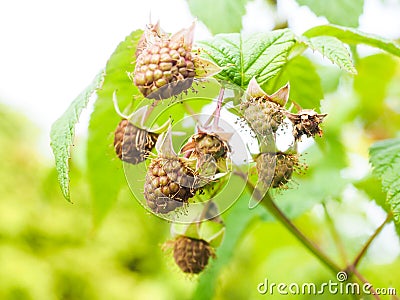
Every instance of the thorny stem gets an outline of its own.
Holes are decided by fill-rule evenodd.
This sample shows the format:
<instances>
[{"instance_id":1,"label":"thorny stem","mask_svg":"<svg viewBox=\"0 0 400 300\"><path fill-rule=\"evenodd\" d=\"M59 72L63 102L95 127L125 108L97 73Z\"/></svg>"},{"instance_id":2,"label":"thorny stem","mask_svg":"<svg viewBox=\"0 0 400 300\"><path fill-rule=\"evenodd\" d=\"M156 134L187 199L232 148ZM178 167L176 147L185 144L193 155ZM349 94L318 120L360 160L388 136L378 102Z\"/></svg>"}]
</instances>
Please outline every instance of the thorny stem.
<instances>
[{"instance_id":1,"label":"thorny stem","mask_svg":"<svg viewBox=\"0 0 400 300\"><path fill-rule=\"evenodd\" d=\"M269 193L266 193L262 199L261 204L278 220L308 249L323 263L333 272L336 274L341 271L341 268L334 263L319 247L305 236L294 224L291 220L286 217L286 216L275 204ZM239 176L246 181L246 184L253 194L254 188L252 184L248 181L246 176L240 172L236 170L235 174Z\"/></svg>"},{"instance_id":2,"label":"thorny stem","mask_svg":"<svg viewBox=\"0 0 400 300\"><path fill-rule=\"evenodd\" d=\"M269 193L266 193L262 199L261 204L278 220L308 249L324 264L332 271L336 274L342 270L339 266L328 257L318 246L305 236L283 212L277 207ZM358 263L363 256L374 239L382 230L385 225L390 221L393 216L393 212L389 212L387 217L381 226L378 227L373 235L369 239L355 259L353 263L346 268L345 271L349 276L353 275L366 285L370 283L357 271L356 267ZM254 194L255 188L248 180L246 175L242 172L236 169L233 173L243 179L246 183L246 187ZM370 291L375 299L380 300L380 297L376 293L372 285L370 285Z\"/></svg>"},{"instance_id":3,"label":"thorny stem","mask_svg":"<svg viewBox=\"0 0 400 300\"><path fill-rule=\"evenodd\" d=\"M155 107L158 105L159 101L160 100L155 100L149 107L146 112L144 116L143 115L142 123L143 125L147 121Z\"/></svg>"},{"instance_id":4,"label":"thorny stem","mask_svg":"<svg viewBox=\"0 0 400 300\"><path fill-rule=\"evenodd\" d=\"M276 205L273 201L269 193L266 193L261 202L261 204L281 222L289 231L293 233L296 238L317 257L322 262L333 272L336 274L342 269L334 263L317 245L306 237L286 216Z\"/></svg>"},{"instance_id":5,"label":"thorny stem","mask_svg":"<svg viewBox=\"0 0 400 300\"><path fill-rule=\"evenodd\" d=\"M212 121L214 121L213 126L215 130L215 125L219 126L218 125L220 115L220 111L222 107L222 103L223 97L224 91L223 93L224 88L221 88L221 90L218 99L217 107L213 114L204 122L203 126L209 126ZM186 103L182 103L183 107L186 111L194 120L196 122L200 125L200 120L193 109Z\"/></svg>"},{"instance_id":6,"label":"thorny stem","mask_svg":"<svg viewBox=\"0 0 400 300\"><path fill-rule=\"evenodd\" d=\"M220 117L220 113L222 108L222 103L225 90L224 86L223 88L222 86L218 97L217 107L215 112L214 113L213 127L214 129L218 128L219 121Z\"/></svg>"},{"instance_id":7,"label":"thorny stem","mask_svg":"<svg viewBox=\"0 0 400 300\"><path fill-rule=\"evenodd\" d=\"M377 228L373 234L367 241L359 253L356 257L353 262L349 267L350 270L355 269L365 254L369 247L372 243L373 241L379 234L387 223L391 220L393 216L393 212L391 210L387 215L387 216L383 223Z\"/></svg>"},{"instance_id":8,"label":"thorny stem","mask_svg":"<svg viewBox=\"0 0 400 300\"><path fill-rule=\"evenodd\" d=\"M327 221L330 228L331 233L336 244L343 261L347 266L348 262L348 258L345 249L344 244L337 231L336 230L333 219L332 218L327 208L326 203L322 203Z\"/></svg>"},{"instance_id":9,"label":"thorny stem","mask_svg":"<svg viewBox=\"0 0 400 300\"><path fill-rule=\"evenodd\" d=\"M345 264L348 265L348 259L343 242L335 228L333 220L330 215L325 203L322 203L328 223L331 230L331 233L340 253ZM356 269L356 265L352 264L346 268L346 272L348 276L355 275L360 281L364 283L364 284L369 283ZM370 290L371 294L375 294L375 291L371 284Z\"/></svg>"}]
</instances>

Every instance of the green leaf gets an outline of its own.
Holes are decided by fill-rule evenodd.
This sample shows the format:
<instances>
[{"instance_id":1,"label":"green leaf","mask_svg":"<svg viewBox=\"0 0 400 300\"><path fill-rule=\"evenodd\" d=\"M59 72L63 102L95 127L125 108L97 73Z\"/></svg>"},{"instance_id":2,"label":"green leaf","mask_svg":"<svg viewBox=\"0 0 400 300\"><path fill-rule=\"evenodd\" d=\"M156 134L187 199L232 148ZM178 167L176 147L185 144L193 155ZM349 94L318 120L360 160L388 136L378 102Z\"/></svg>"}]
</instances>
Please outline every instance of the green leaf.
<instances>
[{"instance_id":1,"label":"green leaf","mask_svg":"<svg viewBox=\"0 0 400 300\"><path fill-rule=\"evenodd\" d=\"M113 105L112 96L115 90L118 90L118 99L120 107L124 108L130 103L134 96L139 94L137 89L129 78L126 72L133 72L135 65L132 63L137 44L143 32L144 31L138 30L133 32L122 42L118 46L107 63L103 87L97 93L97 100L94 106L94 110L91 116L89 127L87 152L88 174L93 204L93 210L94 224L98 225L103 219L109 211L116 200L120 190L126 183L123 174L122 162L117 157L114 151L113 144L113 133L121 118L115 111Z\"/></svg>"},{"instance_id":2,"label":"green leaf","mask_svg":"<svg viewBox=\"0 0 400 300\"><path fill-rule=\"evenodd\" d=\"M296 0L299 5L303 5L307 6L318 16L325 16L329 22L340 25L354 27L358 27L359 23L359 18L363 12L364 0L338 0L332 1L310 0Z\"/></svg>"},{"instance_id":3,"label":"green leaf","mask_svg":"<svg viewBox=\"0 0 400 300\"><path fill-rule=\"evenodd\" d=\"M386 139L397 135L399 128L400 120L400 116L396 107L393 103L397 103L398 96L393 91L392 86L398 86L398 72L399 60L391 55L385 53L381 53L362 58L358 60L357 67L359 74L355 77L354 84L354 90L358 93L357 102L358 105L353 108L353 117L358 118L369 136L376 140Z\"/></svg>"},{"instance_id":4,"label":"green leaf","mask_svg":"<svg viewBox=\"0 0 400 300\"><path fill-rule=\"evenodd\" d=\"M242 17L246 11L245 6L248 0L238 0L234 1L228 0L220 0L216 1L212 0L187 0L191 13L206 25L212 34L240 32L242 28ZM224 16L230 16L228 17L222 17Z\"/></svg>"},{"instance_id":5,"label":"green leaf","mask_svg":"<svg viewBox=\"0 0 400 300\"><path fill-rule=\"evenodd\" d=\"M343 75L343 71L333 66L322 65L318 65L317 67L317 71L321 80L321 84L324 94L332 93L336 91L338 89L341 77Z\"/></svg>"},{"instance_id":6,"label":"green leaf","mask_svg":"<svg viewBox=\"0 0 400 300\"><path fill-rule=\"evenodd\" d=\"M267 93L271 94L273 93L288 82L290 83L290 100L294 101L304 108L319 108L320 104L320 100L324 97L319 76L312 62L308 58L301 56L297 56L292 59L282 68L280 73L263 87Z\"/></svg>"},{"instance_id":7,"label":"green leaf","mask_svg":"<svg viewBox=\"0 0 400 300\"><path fill-rule=\"evenodd\" d=\"M353 45L360 44L364 44L381 49L390 53L397 56L400 56L400 45L393 41L376 35L370 34L365 33L355 29L332 25L323 25L321 26L313 27L304 33L303 35L310 38L317 36L332 36L337 38L343 42Z\"/></svg>"},{"instance_id":8,"label":"green leaf","mask_svg":"<svg viewBox=\"0 0 400 300\"><path fill-rule=\"evenodd\" d=\"M257 76L257 82L261 85L268 81L278 73L287 61L289 52L292 49L296 42L294 35L290 30L278 30L266 33L259 33L244 37L240 34L221 34L217 35L211 40L197 42L204 56L215 63L223 69L220 73L215 76L217 79L224 80L244 88L246 87L253 76Z\"/></svg>"},{"instance_id":9,"label":"green leaf","mask_svg":"<svg viewBox=\"0 0 400 300\"><path fill-rule=\"evenodd\" d=\"M87 106L90 97L101 85L105 73L102 71L95 77L93 81L71 104L61 117L53 123L50 133L50 142L55 158L55 163L62 192L65 198L70 202L69 175L69 162L71 147L73 143L75 130L75 126L79 119L81 112Z\"/></svg>"},{"instance_id":10,"label":"green leaf","mask_svg":"<svg viewBox=\"0 0 400 300\"><path fill-rule=\"evenodd\" d=\"M358 74L354 66L351 58L350 53L343 43L338 39L334 37L326 36L320 36L316 37L310 39L304 42L313 50L320 52L323 56L329 59L340 68L352 74Z\"/></svg>"},{"instance_id":11,"label":"green leaf","mask_svg":"<svg viewBox=\"0 0 400 300\"><path fill-rule=\"evenodd\" d=\"M400 137L395 139L385 140L376 143L371 146L369 151L370 157L370 161L373 167L373 174L380 178L382 183L383 191L387 193L386 201L390 206L393 212L396 223L399 224L400 208Z\"/></svg>"},{"instance_id":12,"label":"green leaf","mask_svg":"<svg viewBox=\"0 0 400 300\"><path fill-rule=\"evenodd\" d=\"M373 200L387 212L389 212L391 209L387 202L386 201L386 193L383 192L382 189L380 181L376 177L371 174L367 176L361 180L355 183L354 184L355 187L363 191Z\"/></svg>"},{"instance_id":13,"label":"green leaf","mask_svg":"<svg viewBox=\"0 0 400 300\"><path fill-rule=\"evenodd\" d=\"M384 53L368 56L359 60L358 65L359 74L355 77L354 84L354 88L360 97L361 103L358 110L358 114L363 117L366 122L369 123L375 122L383 113L385 108L384 103L388 91L387 89L395 73L396 63L393 57Z\"/></svg>"}]
</instances>

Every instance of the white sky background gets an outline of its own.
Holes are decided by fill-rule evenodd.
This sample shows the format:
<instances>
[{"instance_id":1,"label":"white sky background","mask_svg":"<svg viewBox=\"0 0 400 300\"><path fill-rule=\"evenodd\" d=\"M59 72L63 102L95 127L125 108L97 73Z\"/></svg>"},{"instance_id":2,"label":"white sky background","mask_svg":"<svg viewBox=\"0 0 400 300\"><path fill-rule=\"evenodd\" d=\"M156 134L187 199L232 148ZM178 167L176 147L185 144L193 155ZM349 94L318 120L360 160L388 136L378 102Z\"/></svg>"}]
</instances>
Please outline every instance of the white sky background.
<instances>
[{"instance_id":1,"label":"white sky background","mask_svg":"<svg viewBox=\"0 0 400 300\"><path fill-rule=\"evenodd\" d=\"M124 0L109 1L101 0L72 0L66 1L44 0L13 0L0 2L0 101L12 105L31 119L42 129L41 148L45 157L51 158L48 135L52 122L60 116L72 101L91 81L98 71L104 67L107 60L118 44L132 31L148 23L150 11L154 20L160 19L162 26L166 31L173 32L190 24L193 19L190 13L185 0L154 0L150 1ZM386 4L392 5L384 7L380 0L366 0L365 13L361 20L361 29L388 37L400 37L400 7L399 0L386 0ZM317 18L305 7L299 8L294 0L281 0L279 10L288 15L295 33L300 33L311 27L326 22L325 18ZM256 0L249 3L243 22L245 32L263 31L271 29L271 17L263 0ZM196 38L201 39L210 36L206 28L200 24L196 30ZM87 110L78 128L85 128L88 118Z\"/></svg>"}]
</instances>

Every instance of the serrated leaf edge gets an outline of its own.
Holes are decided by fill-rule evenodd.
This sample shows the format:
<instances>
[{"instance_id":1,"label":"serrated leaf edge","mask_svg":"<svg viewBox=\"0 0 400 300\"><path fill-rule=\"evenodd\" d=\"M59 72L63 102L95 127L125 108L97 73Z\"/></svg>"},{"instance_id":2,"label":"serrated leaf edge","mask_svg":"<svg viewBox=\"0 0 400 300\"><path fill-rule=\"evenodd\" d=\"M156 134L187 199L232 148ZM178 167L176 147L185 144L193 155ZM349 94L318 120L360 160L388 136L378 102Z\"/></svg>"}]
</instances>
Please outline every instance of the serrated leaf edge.
<instances>
[{"instance_id":1,"label":"serrated leaf edge","mask_svg":"<svg viewBox=\"0 0 400 300\"><path fill-rule=\"evenodd\" d=\"M55 159L55 164L58 176L58 180L64 197L67 201L71 202L70 195L69 180L70 182L69 173L69 160L71 156L71 150L75 133L75 125L79 120L82 110L87 107L90 98L94 92L102 86L105 74L104 70L101 70L95 77L90 85L75 98L67 109L53 124L50 131L50 143ZM74 119L65 120L71 112L71 110L74 111ZM61 138L63 136L63 143L57 142L61 135ZM78 105L81 101L82 105Z\"/></svg>"}]
</instances>

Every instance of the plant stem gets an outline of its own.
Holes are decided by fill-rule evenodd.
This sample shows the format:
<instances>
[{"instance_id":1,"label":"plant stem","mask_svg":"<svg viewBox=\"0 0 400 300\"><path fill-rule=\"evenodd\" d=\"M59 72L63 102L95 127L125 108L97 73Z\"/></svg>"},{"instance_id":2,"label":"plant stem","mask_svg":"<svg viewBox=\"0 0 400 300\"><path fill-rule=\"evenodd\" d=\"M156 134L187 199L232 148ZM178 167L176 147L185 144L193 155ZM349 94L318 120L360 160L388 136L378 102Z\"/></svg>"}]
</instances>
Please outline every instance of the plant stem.
<instances>
[{"instance_id":1,"label":"plant stem","mask_svg":"<svg viewBox=\"0 0 400 300\"><path fill-rule=\"evenodd\" d=\"M391 210L387 215L387 216L383 223L377 228L373 234L367 241L354 260L351 266L350 265L350 269L355 269L365 254L369 247L372 243L373 241L379 234L387 223L391 220L393 216L393 212Z\"/></svg>"},{"instance_id":2,"label":"plant stem","mask_svg":"<svg viewBox=\"0 0 400 300\"><path fill-rule=\"evenodd\" d=\"M344 244L337 231L333 220L330 215L326 205L326 203L322 203L324 210L327 222L336 245L341 256L344 264L347 265L348 263L348 259Z\"/></svg>"},{"instance_id":3,"label":"plant stem","mask_svg":"<svg viewBox=\"0 0 400 300\"><path fill-rule=\"evenodd\" d=\"M214 113L213 128L216 129L218 128L218 125L220 117L220 112L222 108L222 103L225 90L224 86L223 88L222 86L218 97L217 107Z\"/></svg>"},{"instance_id":4,"label":"plant stem","mask_svg":"<svg viewBox=\"0 0 400 300\"><path fill-rule=\"evenodd\" d=\"M143 116L142 123L143 124L147 121L155 107L158 105L159 101L160 100L155 100L150 106L147 110L145 115Z\"/></svg>"},{"instance_id":5,"label":"plant stem","mask_svg":"<svg viewBox=\"0 0 400 300\"><path fill-rule=\"evenodd\" d=\"M314 243L310 240L293 224L291 220L287 218L285 214L276 206L268 191L262 198L261 203L276 219L280 222L310 251L326 266L333 272L336 274L342 270L339 266L338 266ZM239 171L235 171L234 175L235 174L239 176L246 181L246 185L250 190L253 195L254 191L254 186L248 181L246 176Z\"/></svg>"},{"instance_id":6,"label":"plant stem","mask_svg":"<svg viewBox=\"0 0 400 300\"><path fill-rule=\"evenodd\" d=\"M274 202L268 191L262 198L261 203L270 213L290 231L293 235L327 267L336 274L343 270L334 262L313 242L298 229L294 224L280 209ZM384 222L378 227L374 233L368 240L355 259L353 263L346 268L345 271L349 276L354 275L362 282L365 284L370 284L358 271L356 267L361 259L364 255L374 239L381 232L384 227L393 217L393 212L389 212ZM247 180L247 176L242 172L235 169L234 174L240 177L246 182L246 186L253 195L255 191L255 187ZM342 242L335 231L334 237L336 242L341 248L342 255L345 261L347 259ZM371 284L370 286L370 291L376 300L380 300L380 298ZM324 204L324 208L329 220L334 224L327 211L326 206Z\"/></svg>"},{"instance_id":7,"label":"plant stem","mask_svg":"<svg viewBox=\"0 0 400 300\"><path fill-rule=\"evenodd\" d=\"M308 249L323 263L333 272L336 274L341 271L341 268L334 263L317 245L310 240L293 224L291 220L287 218L285 214L279 209L273 201L269 193L266 193L261 202L262 205L272 214Z\"/></svg>"},{"instance_id":8,"label":"plant stem","mask_svg":"<svg viewBox=\"0 0 400 300\"><path fill-rule=\"evenodd\" d=\"M200 121L197 115L196 116L196 112L186 103L184 102L182 103L183 107L186 111L193 119L196 123L200 124Z\"/></svg>"},{"instance_id":9,"label":"plant stem","mask_svg":"<svg viewBox=\"0 0 400 300\"><path fill-rule=\"evenodd\" d=\"M325 255L319 247L305 236L284 214L276 205L273 201L269 193L267 193L263 198L261 204L283 224L288 230L292 232L295 237L318 258L322 262L332 271L336 274L341 271L341 268L334 263L330 258ZM353 274L361 281L365 284L369 284L369 282L357 271L356 266L359 261L362 257L375 237L379 234L388 221L389 222L393 216L393 214L391 211L381 226L379 226L375 232L370 238L365 245L360 253L355 260L354 263L346 268L346 273L350 275ZM371 284L370 291L376 300L380 300L380 297L376 293L376 292Z\"/></svg>"},{"instance_id":10,"label":"plant stem","mask_svg":"<svg viewBox=\"0 0 400 300\"><path fill-rule=\"evenodd\" d=\"M362 276L354 266L351 266L351 270L347 269L353 274L362 282L365 284L369 284L370 287L369 290L375 299L380 300L381 298L377 294L375 290L371 284Z\"/></svg>"}]
</instances>

